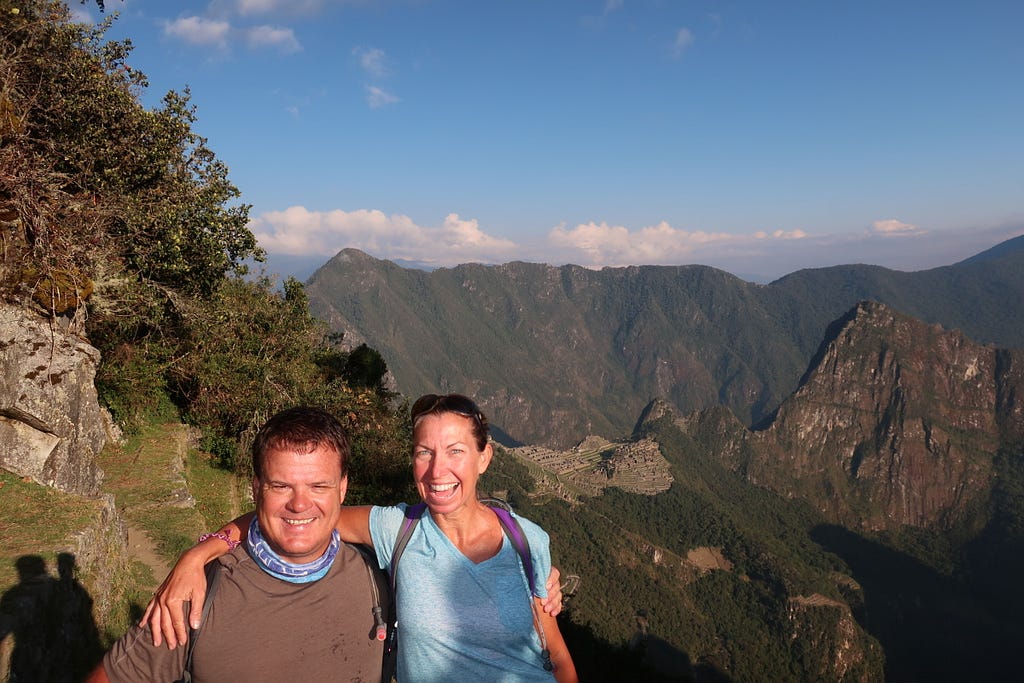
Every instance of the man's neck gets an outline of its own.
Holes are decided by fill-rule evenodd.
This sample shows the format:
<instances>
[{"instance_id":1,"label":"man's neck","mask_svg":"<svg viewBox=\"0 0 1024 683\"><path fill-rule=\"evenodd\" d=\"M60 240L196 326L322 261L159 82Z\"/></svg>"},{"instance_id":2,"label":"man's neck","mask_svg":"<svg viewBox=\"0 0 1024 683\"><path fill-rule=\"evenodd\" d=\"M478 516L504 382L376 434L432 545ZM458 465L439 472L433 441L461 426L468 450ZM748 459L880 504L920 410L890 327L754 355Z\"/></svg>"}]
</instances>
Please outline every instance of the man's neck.
<instances>
[{"instance_id":1,"label":"man's neck","mask_svg":"<svg viewBox=\"0 0 1024 683\"><path fill-rule=\"evenodd\" d=\"M295 583L306 583L318 580L329 572L341 543L337 531L333 531L331 538L323 554L311 562L297 564L289 562L278 554L263 538L258 522L258 518L254 516L246 541L248 553L263 571L280 580Z\"/></svg>"}]
</instances>

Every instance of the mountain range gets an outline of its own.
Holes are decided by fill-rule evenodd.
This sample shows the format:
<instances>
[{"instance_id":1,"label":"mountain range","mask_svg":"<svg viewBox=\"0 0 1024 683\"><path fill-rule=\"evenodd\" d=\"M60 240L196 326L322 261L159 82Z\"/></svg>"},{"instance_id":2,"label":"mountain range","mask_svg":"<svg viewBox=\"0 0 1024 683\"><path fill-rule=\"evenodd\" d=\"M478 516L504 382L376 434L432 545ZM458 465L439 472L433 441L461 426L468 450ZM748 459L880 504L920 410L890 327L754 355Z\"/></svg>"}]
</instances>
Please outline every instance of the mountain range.
<instances>
[{"instance_id":1,"label":"mountain range","mask_svg":"<svg viewBox=\"0 0 1024 683\"><path fill-rule=\"evenodd\" d=\"M1015 645L1024 635L1018 616L1024 604L1020 575L1024 570L1024 352L984 345L898 313L881 303L863 302L835 322L799 386L760 430L747 429L725 406L682 415L661 399L649 404L629 441L633 449L591 440L560 454L543 448L514 448L499 467L522 461L526 469L502 481L518 505L553 532L566 563L597 584L597 596L582 591L576 617L609 641L628 640L626 606L642 611L645 627L654 625L690 680L1004 680L1016 676ZM605 481L599 495L579 475L584 469ZM585 468L581 463L595 450L603 457ZM653 442L668 465L650 455ZM648 483L646 495L638 495L637 481ZM648 457L622 457L639 450Z\"/></svg>"},{"instance_id":2,"label":"mountain range","mask_svg":"<svg viewBox=\"0 0 1024 683\"><path fill-rule=\"evenodd\" d=\"M652 399L663 398L683 414L720 405L728 407L746 426L758 426L795 390L831 324L864 300L878 301L912 318L961 331L974 341L1012 348L1024 347L1024 239L1022 235L955 265L910 274L864 264L798 271L767 285L751 284L720 270L702 266L642 266L593 270L571 265L558 267L518 262L494 266L470 264L430 271L407 269L351 249L343 250L314 273L306 285L312 311L354 345L365 343L381 352L401 392L409 396L448 390L472 394L492 420L502 443L566 447L593 433L610 439L630 432L639 414Z\"/></svg>"}]
</instances>

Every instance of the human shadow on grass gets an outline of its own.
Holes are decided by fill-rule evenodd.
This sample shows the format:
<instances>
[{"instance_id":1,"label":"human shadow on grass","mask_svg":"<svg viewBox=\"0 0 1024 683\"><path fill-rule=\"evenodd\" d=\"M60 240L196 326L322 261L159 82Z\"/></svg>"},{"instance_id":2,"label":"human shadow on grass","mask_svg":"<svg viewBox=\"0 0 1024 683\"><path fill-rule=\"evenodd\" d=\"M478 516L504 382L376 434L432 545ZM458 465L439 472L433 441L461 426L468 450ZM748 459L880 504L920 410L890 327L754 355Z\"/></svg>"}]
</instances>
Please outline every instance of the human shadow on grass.
<instances>
[{"instance_id":1,"label":"human shadow on grass","mask_svg":"<svg viewBox=\"0 0 1024 683\"><path fill-rule=\"evenodd\" d=\"M43 557L36 555L23 555L14 562L19 582L0 597L0 642L13 635L14 646L10 656L9 683L27 682L68 683L79 681L98 663L103 653L98 631L92 612L93 599L77 579L75 555L61 552L57 558L57 578L51 574Z\"/></svg>"}]
</instances>

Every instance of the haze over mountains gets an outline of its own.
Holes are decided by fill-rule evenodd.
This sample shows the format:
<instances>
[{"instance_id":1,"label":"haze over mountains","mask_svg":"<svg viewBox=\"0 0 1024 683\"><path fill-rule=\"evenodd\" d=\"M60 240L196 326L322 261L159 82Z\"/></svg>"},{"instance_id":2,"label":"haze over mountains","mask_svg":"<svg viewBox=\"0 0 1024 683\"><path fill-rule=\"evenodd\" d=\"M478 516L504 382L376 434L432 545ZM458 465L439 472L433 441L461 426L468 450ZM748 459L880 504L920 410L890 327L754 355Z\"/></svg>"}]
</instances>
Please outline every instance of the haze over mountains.
<instances>
[{"instance_id":1,"label":"haze over mountains","mask_svg":"<svg viewBox=\"0 0 1024 683\"><path fill-rule=\"evenodd\" d=\"M862 300L875 300L922 321L962 330L972 340L1008 347L1024 347L1024 235L955 265L910 274L861 264L799 271L767 285L751 284L722 271L702 266L645 266L596 270L516 262L497 266L470 264L429 272L405 269L354 250L343 250L316 272L307 285L312 310L354 344L365 342L382 353L402 392L410 396L447 389L472 392L496 425L504 442L567 446L592 433L612 439L630 432L643 408L654 398L666 399L681 412L726 405L748 426L762 422L793 392L831 324Z\"/></svg>"}]
</instances>

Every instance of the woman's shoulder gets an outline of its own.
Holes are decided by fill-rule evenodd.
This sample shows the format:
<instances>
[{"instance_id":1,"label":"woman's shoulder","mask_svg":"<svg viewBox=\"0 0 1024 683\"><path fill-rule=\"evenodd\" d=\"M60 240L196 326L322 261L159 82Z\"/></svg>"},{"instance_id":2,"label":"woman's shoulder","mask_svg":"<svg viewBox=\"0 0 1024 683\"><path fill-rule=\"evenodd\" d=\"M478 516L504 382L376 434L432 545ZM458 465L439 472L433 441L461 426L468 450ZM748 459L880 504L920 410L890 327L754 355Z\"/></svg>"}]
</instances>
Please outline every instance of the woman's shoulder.
<instances>
[{"instance_id":1,"label":"woman's shoulder","mask_svg":"<svg viewBox=\"0 0 1024 683\"><path fill-rule=\"evenodd\" d=\"M532 542L534 541L547 543L549 538L547 532L538 524L514 511L511 511L513 518L518 521L528 539Z\"/></svg>"},{"instance_id":2,"label":"woman's shoulder","mask_svg":"<svg viewBox=\"0 0 1024 683\"><path fill-rule=\"evenodd\" d=\"M375 505L370 508L370 512L371 518L376 518L383 521L391 522L403 519L406 514L406 510L413 506L406 503L399 503L395 505Z\"/></svg>"}]
</instances>

